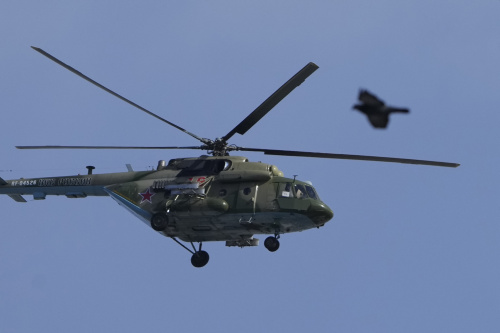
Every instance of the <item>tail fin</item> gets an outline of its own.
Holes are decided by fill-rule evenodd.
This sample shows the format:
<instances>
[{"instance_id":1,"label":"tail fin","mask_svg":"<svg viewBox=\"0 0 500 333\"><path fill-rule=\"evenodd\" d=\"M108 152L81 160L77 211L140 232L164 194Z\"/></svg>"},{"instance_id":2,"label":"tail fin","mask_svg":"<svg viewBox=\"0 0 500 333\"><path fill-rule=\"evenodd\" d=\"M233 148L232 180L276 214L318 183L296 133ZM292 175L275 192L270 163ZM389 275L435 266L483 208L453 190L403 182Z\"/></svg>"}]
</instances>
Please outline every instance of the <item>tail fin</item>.
<instances>
[{"instance_id":1,"label":"tail fin","mask_svg":"<svg viewBox=\"0 0 500 333\"><path fill-rule=\"evenodd\" d=\"M7 182L3 179L0 177L0 186L3 185L7 185Z\"/></svg>"}]
</instances>

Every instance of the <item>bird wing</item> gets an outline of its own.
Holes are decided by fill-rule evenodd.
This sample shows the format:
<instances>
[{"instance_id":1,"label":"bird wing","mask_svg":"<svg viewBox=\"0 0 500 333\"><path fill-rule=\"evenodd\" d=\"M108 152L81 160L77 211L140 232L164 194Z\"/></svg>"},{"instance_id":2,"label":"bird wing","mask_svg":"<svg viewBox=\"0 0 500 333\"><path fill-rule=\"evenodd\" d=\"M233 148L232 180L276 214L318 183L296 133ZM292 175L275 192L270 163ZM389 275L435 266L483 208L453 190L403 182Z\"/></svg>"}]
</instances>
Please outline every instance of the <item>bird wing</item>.
<instances>
[{"instance_id":1,"label":"bird wing","mask_svg":"<svg viewBox=\"0 0 500 333\"><path fill-rule=\"evenodd\" d=\"M360 90L358 98L362 103L373 106L378 107L382 107L385 105L384 101L380 100L377 96L371 93L366 90Z\"/></svg>"}]
</instances>

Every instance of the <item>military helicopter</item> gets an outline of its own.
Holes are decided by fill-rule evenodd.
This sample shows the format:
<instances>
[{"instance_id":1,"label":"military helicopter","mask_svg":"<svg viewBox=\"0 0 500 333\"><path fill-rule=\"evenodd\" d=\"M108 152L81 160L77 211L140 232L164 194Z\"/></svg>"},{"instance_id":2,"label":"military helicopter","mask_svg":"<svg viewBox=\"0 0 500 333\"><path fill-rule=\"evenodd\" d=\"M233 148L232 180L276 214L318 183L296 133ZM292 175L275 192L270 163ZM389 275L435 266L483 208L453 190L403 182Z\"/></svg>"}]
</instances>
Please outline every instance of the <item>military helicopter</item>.
<instances>
[{"instance_id":1,"label":"military helicopter","mask_svg":"<svg viewBox=\"0 0 500 333\"><path fill-rule=\"evenodd\" d=\"M279 238L283 234L321 227L333 217L333 211L322 201L312 185L294 178L287 178L276 166L259 162L250 162L246 157L229 155L234 151L259 152L269 155L390 162L447 167L459 167L457 163L386 157L311 152L241 147L231 144L227 141L237 133L243 135L269 112L275 106L318 68L317 64L309 63L284 84L226 135L213 140L200 137L140 106L102 85L39 48L31 47L35 50L70 71L127 103L200 141L202 145L181 147L175 146L146 147L130 146L15 146L19 149L190 149L207 151L207 155L193 158L176 158L169 161L159 160L156 170L134 171L128 165L128 172L100 174L93 174L94 166L87 166L88 172L83 175L5 180L0 177L0 194L5 194L18 202L27 202L23 195L32 195L34 200L42 200L51 195L61 195L71 198L84 198L88 196L109 196L157 232L173 240L192 254L191 262L194 267L203 267L209 262L209 254L201 248L204 241L225 241L227 246L245 247L259 245L259 240L253 236L259 234L269 235L264 242L266 249L274 253L280 246ZM191 249L180 241L191 244Z\"/></svg>"}]
</instances>

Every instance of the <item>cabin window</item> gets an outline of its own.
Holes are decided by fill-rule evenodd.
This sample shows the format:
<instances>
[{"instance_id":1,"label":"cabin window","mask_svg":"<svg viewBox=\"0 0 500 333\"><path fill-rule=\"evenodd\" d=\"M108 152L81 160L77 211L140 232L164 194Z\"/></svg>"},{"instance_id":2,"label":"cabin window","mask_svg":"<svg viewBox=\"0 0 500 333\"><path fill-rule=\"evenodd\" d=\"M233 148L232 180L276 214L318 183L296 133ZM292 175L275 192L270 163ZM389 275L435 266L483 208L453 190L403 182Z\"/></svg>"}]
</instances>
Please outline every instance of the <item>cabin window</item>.
<instances>
[{"instance_id":1,"label":"cabin window","mask_svg":"<svg viewBox=\"0 0 500 333\"><path fill-rule=\"evenodd\" d=\"M243 192L244 195L249 195L251 192L251 188L248 188L248 187L244 189Z\"/></svg>"}]
</instances>

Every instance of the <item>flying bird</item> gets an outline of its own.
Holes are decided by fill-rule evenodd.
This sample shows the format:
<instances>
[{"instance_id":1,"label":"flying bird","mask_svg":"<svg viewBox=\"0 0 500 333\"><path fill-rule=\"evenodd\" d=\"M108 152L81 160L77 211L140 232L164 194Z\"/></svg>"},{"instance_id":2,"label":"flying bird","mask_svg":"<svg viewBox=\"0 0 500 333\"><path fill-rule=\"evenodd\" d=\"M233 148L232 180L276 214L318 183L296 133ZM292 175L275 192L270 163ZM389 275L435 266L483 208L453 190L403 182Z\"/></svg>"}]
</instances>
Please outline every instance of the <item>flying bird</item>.
<instances>
[{"instance_id":1,"label":"flying bird","mask_svg":"<svg viewBox=\"0 0 500 333\"><path fill-rule=\"evenodd\" d=\"M358 99L361 103L353 106L353 110L354 109L358 110L367 115L368 119L372 125L376 128L386 128L389 121L389 115L394 112L405 113L409 113L409 109L403 108L396 108L388 106L381 100L376 96L366 90L360 90L359 94Z\"/></svg>"}]
</instances>

